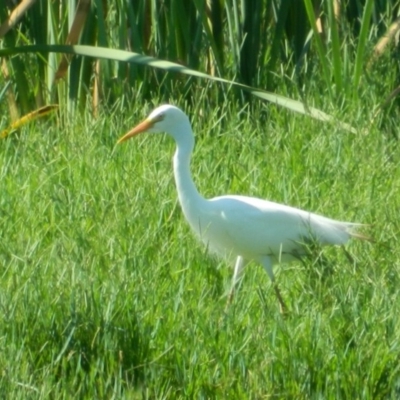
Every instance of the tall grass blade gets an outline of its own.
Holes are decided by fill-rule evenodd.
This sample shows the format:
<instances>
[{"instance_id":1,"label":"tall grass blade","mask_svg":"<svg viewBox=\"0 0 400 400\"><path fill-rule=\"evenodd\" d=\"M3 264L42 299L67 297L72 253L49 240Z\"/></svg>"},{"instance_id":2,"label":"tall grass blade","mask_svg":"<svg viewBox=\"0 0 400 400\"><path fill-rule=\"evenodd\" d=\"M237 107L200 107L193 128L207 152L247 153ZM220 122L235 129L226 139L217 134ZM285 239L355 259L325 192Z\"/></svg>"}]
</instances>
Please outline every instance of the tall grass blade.
<instances>
[{"instance_id":1,"label":"tall grass blade","mask_svg":"<svg viewBox=\"0 0 400 400\"><path fill-rule=\"evenodd\" d=\"M72 23L65 43L69 45L77 44L90 10L91 0L80 0L78 4L74 18ZM70 61L64 54L55 75L55 81L64 78L68 70L69 65Z\"/></svg>"},{"instance_id":2,"label":"tall grass blade","mask_svg":"<svg viewBox=\"0 0 400 400\"><path fill-rule=\"evenodd\" d=\"M336 95L339 96L342 92L343 87L342 76L342 66L341 57L340 42L337 17L334 9L334 5L332 1L328 1L328 14L329 26L331 35L330 35L332 43L332 55L333 73L335 81L336 87Z\"/></svg>"},{"instance_id":3,"label":"tall grass blade","mask_svg":"<svg viewBox=\"0 0 400 400\"><path fill-rule=\"evenodd\" d=\"M211 28L208 22L205 6L204 8L204 1L200 0L194 0L194 4L195 4L201 20L203 28L206 34L207 40L212 50L212 54L214 59L216 72L219 76L223 75L223 63L221 54L221 49L219 49L217 45Z\"/></svg>"},{"instance_id":4,"label":"tall grass blade","mask_svg":"<svg viewBox=\"0 0 400 400\"><path fill-rule=\"evenodd\" d=\"M279 60L280 47L282 43L284 38L285 26L286 26L290 3L289 1L282 1L277 4L278 9L277 10L276 23L275 27L273 31L272 43L270 47L270 50L266 49L262 52L263 54L267 53L269 56L269 60L267 65L268 71L274 71L276 65ZM267 83L267 87L271 87L268 79ZM265 39L265 45L267 42Z\"/></svg>"},{"instance_id":5,"label":"tall grass blade","mask_svg":"<svg viewBox=\"0 0 400 400\"><path fill-rule=\"evenodd\" d=\"M331 79L330 70L327 59L327 53L321 37L317 27L317 20L311 0L304 0L304 3L309 21L313 32L314 40L319 58L319 61L321 65L323 75L330 97L332 97Z\"/></svg>"},{"instance_id":6,"label":"tall grass blade","mask_svg":"<svg viewBox=\"0 0 400 400\"><path fill-rule=\"evenodd\" d=\"M236 76L238 71L239 62L240 54L240 43L238 39L238 32L236 22L237 20L235 16L234 10L234 6L231 6L229 0L225 0L225 9L227 21L227 33L229 42L229 46L231 54L233 67L233 75Z\"/></svg>"},{"instance_id":7,"label":"tall grass blade","mask_svg":"<svg viewBox=\"0 0 400 400\"><path fill-rule=\"evenodd\" d=\"M344 129L348 130L354 133L355 129L348 125L337 120L333 117L317 109L310 107L305 107L302 102L242 84L206 74L169 61L160 60L150 56L121 50L79 45L74 46L58 45L35 45L33 46L22 46L14 48L0 49L0 56L7 56L21 53L44 52L57 52L78 55L95 58L134 63L163 70L167 72L179 72L191 76L223 83L239 88L255 96L294 111L324 121L328 121L337 123Z\"/></svg>"},{"instance_id":8,"label":"tall grass blade","mask_svg":"<svg viewBox=\"0 0 400 400\"><path fill-rule=\"evenodd\" d=\"M364 9L362 18L360 34L359 33L356 55L354 71L353 84L353 99L357 96L358 91L358 87L360 80L363 67L365 64L365 51L368 41L368 37L371 18L372 13L374 4L374 0L367 0Z\"/></svg>"},{"instance_id":9,"label":"tall grass blade","mask_svg":"<svg viewBox=\"0 0 400 400\"><path fill-rule=\"evenodd\" d=\"M243 42L240 53L240 81L247 85L253 85L255 81L257 68L259 64L260 46L260 26L262 9L260 0L254 0L252 1L242 1L242 26Z\"/></svg>"}]
</instances>

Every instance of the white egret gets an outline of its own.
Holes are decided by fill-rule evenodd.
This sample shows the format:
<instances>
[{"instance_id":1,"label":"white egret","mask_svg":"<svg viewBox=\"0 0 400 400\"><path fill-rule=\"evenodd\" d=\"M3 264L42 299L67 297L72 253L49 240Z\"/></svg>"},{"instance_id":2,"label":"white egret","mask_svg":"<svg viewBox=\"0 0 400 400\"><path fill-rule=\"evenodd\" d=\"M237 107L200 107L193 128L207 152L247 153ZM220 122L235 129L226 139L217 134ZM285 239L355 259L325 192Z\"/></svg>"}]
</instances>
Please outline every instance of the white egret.
<instances>
[{"instance_id":1,"label":"white egret","mask_svg":"<svg viewBox=\"0 0 400 400\"><path fill-rule=\"evenodd\" d=\"M184 214L191 228L209 249L224 256L236 259L230 298L242 270L249 261L254 260L263 266L271 280L282 310L287 309L274 279L273 264L295 260L308 253L304 244L311 241L321 245L343 245L352 237L367 239L353 230L362 224L337 221L310 212L257 198L235 195L228 195L207 199L200 195L192 179L190 168L190 161L195 142L190 122L186 114L177 107L170 105L162 105L154 110L147 118L117 141L122 142L142 132L165 132L175 140L177 148L173 160L173 167L178 197Z\"/></svg>"}]
</instances>

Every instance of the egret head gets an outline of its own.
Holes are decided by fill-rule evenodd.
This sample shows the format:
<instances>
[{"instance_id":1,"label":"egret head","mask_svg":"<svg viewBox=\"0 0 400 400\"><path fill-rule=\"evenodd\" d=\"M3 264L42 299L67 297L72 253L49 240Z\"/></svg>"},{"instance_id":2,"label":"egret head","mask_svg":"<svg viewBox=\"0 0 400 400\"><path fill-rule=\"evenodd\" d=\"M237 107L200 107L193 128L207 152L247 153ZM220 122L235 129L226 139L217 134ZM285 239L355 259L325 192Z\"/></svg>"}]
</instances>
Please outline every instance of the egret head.
<instances>
[{"instance_id":1,"label":"egret head","mask_svg":"<svg viewBox=\"0 0 400 400\"><path fill-rule=\"evenodd\" d=\"M177 135L183 130L189 129L191 132L189 119L184 112L177 107L167 104L158 107L150 113L150 115L142 122L118 140L118 144L131 138L142 132L157 133L165 132L175 137Z\"/></svg>"}]
</instances>

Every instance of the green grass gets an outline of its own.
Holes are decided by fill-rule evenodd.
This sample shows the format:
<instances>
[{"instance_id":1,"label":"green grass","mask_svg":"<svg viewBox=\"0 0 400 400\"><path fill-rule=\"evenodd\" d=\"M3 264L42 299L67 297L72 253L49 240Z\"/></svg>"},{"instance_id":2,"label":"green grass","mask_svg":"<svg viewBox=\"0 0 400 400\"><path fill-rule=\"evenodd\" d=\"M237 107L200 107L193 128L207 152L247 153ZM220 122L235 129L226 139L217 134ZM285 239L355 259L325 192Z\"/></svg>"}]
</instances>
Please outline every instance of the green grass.
<instances>
[{"instance_id":1,"label":"green grass","mask_svg":"<svg viewBox=\"0 0 400 400\"><path fill-rule=\"evenodd\" d=\"M247 268L234 301L226 316L224 309L232 272L223 261L209 256L190 233L178 206L171 166L174 143L163 135L147 135L116 147L116 140L153 107L139 104L122 115L105 113L98 121L78 119L57 127L56 121L37 122L0 143L0 233L0 392L13 399L76 398L344 398L397 398L400 392L399 257L400 152L390 133L376 129L354 135L271 106L267 115L264 110L241 111L233 105L211 110L204 102L189 109L198 141L191 169L201 192L207 197L228 193L247 194L293 205L338 219L368 223L376 244L352 241L348 248L355 261L351 264L340 249L326 249L329 268L319 274L320 260L277 266L277 279L291 312L286 318L282 317L268 277L260 266L251 264ZM351 124L361 126L366 118L356 109Z\"/></svg>"}]
</instances>

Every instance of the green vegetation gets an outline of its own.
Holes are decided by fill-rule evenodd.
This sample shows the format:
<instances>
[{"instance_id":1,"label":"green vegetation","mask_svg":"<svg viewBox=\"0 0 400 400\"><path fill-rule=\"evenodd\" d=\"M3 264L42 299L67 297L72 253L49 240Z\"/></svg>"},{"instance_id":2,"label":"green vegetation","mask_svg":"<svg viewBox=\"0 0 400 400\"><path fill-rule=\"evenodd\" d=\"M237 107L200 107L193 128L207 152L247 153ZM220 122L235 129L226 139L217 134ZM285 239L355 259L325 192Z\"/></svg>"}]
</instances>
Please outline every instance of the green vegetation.
<instances>
[{"instance_id":1,"label":"green vegetation","mask_svg":"<svg viewBox=\"0 0 400 400\"><path fill-rule=\"evenodd\" d=\"M19 121L19 117L44 105L58 103L59 111L23 127L0 142L0 397L16 399L254 398L339 399L396 399L400 397L400 256L400 183L398 129L398 50L392 41L399 29L398 0L356 2L279 0L225 1L182 0L111 2L81 0L76 14L70 2L25 1L32 6L5 34L3 21L11 16L12 1L0 5L0 54L2 65L0 81L1 131ZM166 101L180 106L191 118L197 142L191 169L200 192L207 197L230 193L266 198L339 219L370 224L364 231L375 238L375 243L352 241L348 248L352 261L338 248L325 249L310 260L276 267L277 280L291 313L282 317L270 281L260 266L248 265L232 306L224 313L233 270L225 262L208 255L192 236L178 205L171 166L174 143L162 135L147 135L117 146L115 141L157 105ZM63 67L62 50L75 54ZM187 75L162 60L184 65ZM289 111L295 108L317 118ZM159 59L143 58L126 50ZM221 82L235 80L236 86ZM245 93L238 85L248 85Z\"/></svg>"},{"instance_id":2,"label":"green vegetation","mask_svg":"<svg viewBox=\"0 0 400 400\"><path fill-rule=\"evenodd\" d=\"M225 316L224 309L232 271L224 263L209 257L191 235L178 207L171 169L172 142L161 135L149 135L116 147L116 139L153 106L144 104L122 113L105 114L96 120L75 118L61 128L54 121L30 126L3 142L1 150L1 261L0 388L12 398L64 398L74 396L88 398L162 398L211 397L260 398L266 397L327 398L396 398L400 389L399 275L398 212L400 194L399 151L392 139L379 129L356 135L271 107L266 121L263 109L239 112L237 105L225 103L219 110L211 110L204 100L189 111L198 138L192 169L201 192L208 196L230 192L250 194L308 209L341 219L371 223L369 230L376 240L375 245L353 241L348 248L355 260L351 264L339 249L324 251L330 265L329 272L321 272L318 260L277 267L279 283L292 312L283 319L268 278L260 266L249 265L235 300Z\"/></svg>"}]
</instances>

